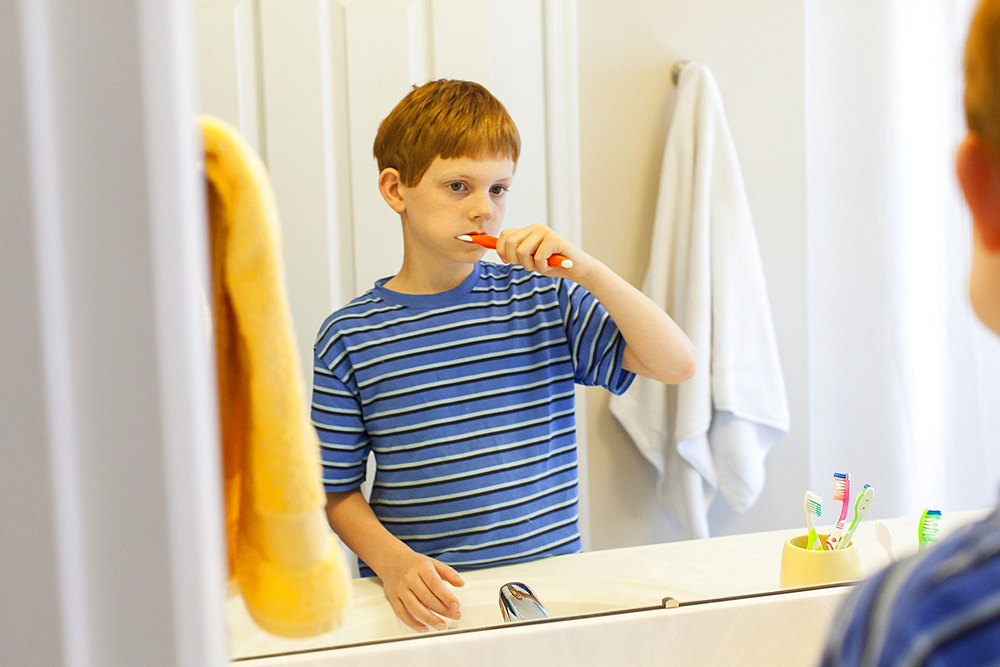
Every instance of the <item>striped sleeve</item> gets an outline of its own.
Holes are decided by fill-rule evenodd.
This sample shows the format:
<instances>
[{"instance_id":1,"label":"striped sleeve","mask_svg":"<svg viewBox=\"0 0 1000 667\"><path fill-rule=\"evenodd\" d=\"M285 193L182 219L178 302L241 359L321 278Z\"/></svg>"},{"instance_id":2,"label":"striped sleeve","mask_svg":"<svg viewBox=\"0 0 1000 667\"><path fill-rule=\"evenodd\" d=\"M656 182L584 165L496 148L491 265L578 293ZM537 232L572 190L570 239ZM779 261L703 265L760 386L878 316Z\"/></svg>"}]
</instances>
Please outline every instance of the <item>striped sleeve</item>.
<instances>
[{"instance_id":1,"label":"striped sleeve","mask_svg":"<svg viewBox=\"0 0 1000 667\"><path fill-rule=\"evenodd\" d=\"M625 392L635 378L635 374L621 368L626 344L616 325L602 304L586 289L571 281L558 279L558 294L563 316L563 323L569 343L575 372L574 381L579 384L605 387L613 393L619 395Z\"/></svg>"},{"instance_id":2,"label":"striped sleeve","mask_svg":"<svg viewBox=\"0 0 1000 667\"><path fill-rule=\"evenodd\" d=\"M319 437L324 488L329 492L349 491L358 487L365 479L366 465L371 443L363 420L361 408L357 393L331 371L319 356L314 354L313 398L311 408L311 419Z\"/></svg>"}]
</instances>

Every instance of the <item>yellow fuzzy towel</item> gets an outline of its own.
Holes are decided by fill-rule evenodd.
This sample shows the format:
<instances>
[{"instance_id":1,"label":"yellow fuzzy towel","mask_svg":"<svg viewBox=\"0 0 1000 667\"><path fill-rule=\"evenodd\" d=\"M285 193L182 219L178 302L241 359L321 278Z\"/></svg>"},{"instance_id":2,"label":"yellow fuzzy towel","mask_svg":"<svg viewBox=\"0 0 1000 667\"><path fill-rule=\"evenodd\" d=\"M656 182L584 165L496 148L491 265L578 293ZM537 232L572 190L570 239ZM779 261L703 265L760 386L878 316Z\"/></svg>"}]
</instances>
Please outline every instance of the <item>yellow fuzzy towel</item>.
<instances>
[{"instance_id":1,"label":"yellow fuzzy towel","mask_svg":"<svg viewBox=\"0 0 1000 667\"><path fill-rule=\"evenodd\" d=\"M252 617L262 628L274 634L289 637L313 636L334 629L348 600L348 580L343 555L326 522L317 436L307 417L291 320L287 303L276 208L264 165L233 128L214 118L201 117L210 230L214 320L231 589L240 591Z\"/></svg>"}]
</instances>

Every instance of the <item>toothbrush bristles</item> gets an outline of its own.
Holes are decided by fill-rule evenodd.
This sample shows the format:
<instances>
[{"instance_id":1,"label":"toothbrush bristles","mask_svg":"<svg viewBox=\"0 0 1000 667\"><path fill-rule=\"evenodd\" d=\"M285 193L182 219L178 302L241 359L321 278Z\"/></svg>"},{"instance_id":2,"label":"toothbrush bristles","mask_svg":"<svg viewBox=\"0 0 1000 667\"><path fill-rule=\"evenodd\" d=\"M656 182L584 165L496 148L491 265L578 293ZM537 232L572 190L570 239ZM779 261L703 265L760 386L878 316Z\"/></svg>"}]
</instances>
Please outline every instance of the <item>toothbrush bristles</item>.
<instances>
[{"instance_id":1,"label":"toothbrush bristles","mask_svg":"<svg viewBox=\"0 0 1000 667\"><path fill-rule=\"evenodd\" d=\"M813 516L821 517L822 507L822 497L808 490L805 495L805 511Z\"/></svg>"},{"instance_id":2,"label":"toothbrush bristles","mask_svg":"<svg viewBox=\"0 0 1000 667\"><path fill-rule=\"evenodd\" d=\"M942 513L938 510L927 510L924 515L920 524L921 537L926 541L938 542L937 534L939 529L939 523Z\"/></svg>"},{"instance_id":3,"label":"toothbrush bristles","mask_svg":"<svg viewBox=\"0 0 1000 667\"><path fill-rule=\"evenodd\" d=\"M835 483L834 501L843 501L846 488L846 477L840 473L835 473Z\"/></svg>"}]
</instances>

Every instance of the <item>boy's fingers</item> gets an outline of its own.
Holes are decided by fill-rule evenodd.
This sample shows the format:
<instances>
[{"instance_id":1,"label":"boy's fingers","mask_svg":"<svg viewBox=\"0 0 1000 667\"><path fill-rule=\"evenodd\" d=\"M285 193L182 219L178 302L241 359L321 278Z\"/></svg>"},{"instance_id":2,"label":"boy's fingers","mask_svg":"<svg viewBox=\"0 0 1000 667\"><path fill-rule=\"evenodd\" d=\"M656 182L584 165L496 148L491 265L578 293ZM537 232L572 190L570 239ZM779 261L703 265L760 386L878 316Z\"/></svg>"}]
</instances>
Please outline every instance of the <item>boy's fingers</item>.
<instances>
[{"instance_id":1,"label":"boy's fingers","mask_svg":"<svg viewBox=\"0 0 1000 667\"><path fill-rule=\"evenodd\" d=\"M456 570L450 566L442 562L436 560L433 562L438 573L444 580L453 585L459 587L464 586L465 582Z\"/></svg>"},{"instance_id":2,"label":"boy's fingers","mask_svg":"<svg viewBox=\"0 0 1000 667\"><path fill-rule=\"evenodd\" d=\"M552 268L548 263L549 257L553 254L559 252L562 242L559 237L546 226L537 223L528 227L502 231L499 236L497 251L503 261L509 264L514 263L522 265L525 269L545 274L550 273Z\"/></svg>"},{"instance_id":3,"label":"boy's fingers","mask_svg":"<svg viewBox=\"0 0 1000 667\"><path fill-rule=\"evenodd\" d=\"M443 629L444 621L438 617L455 618L461 617L456 611L450 608L449 604L438 598L430 591L425 589L420 591L412 591L417 602L429 613L433 615L428 622L430 625L441 626L437 629Z\"/></svg>"},{"instance_id":4,"label":"boy's fingers","mask_svg":"<svg viewBox=\"0 0 1000 667\"><path fill-rule=\"evenodd\" d=\"M425 632L429 629L425 624L420 622L408 611L406 607L400 599L396 598L390 602L398 618L408 627L417 632Z\"/></svg>"},{"instance_id":5,"label":"boy's fingers","mask_svg":"<svg viewBox=\"0 0 1000 667\"><path fill-rule=\"evenodd\" d=\"M446 588L443 583L438 580L439 587L432 587L431 583L427 582L423 582L411 588L410 591L421 605L434 613L442 615L449 616L453 613L440 591L440 589Z\"/></svg>"},{"instance_id":6,"label":"boy's fingers","mask_svg":"<svg viewBox=\"0 0 1000 667\"><path fill-rule=\"evenodd\" d=\"M518 263L528 270L533 271L537 270L537 266L534 258L535 249L523 243L518 248Z\"/></svg>"},{"instance_id":7,"label":"boy's fingers","mask_svg":"<svg viewBox=\"0 0 1000 667\"><path fill-rule=\"evenodd\" d=\"M517 260L526 270L536 270L535 254L537 251L541 242L541 238L535 233L521 234L517 242L516 249Z\"/></svg>"},{"instance_id":8,"label":"boy's fingers","mask_svg":"<svg viewBox=\"0 0 1000 667\"><path fill-rule=\"evenodd\" d=\"M431 611L417 596L414 591L406 591L401 597L404 605L411 615L417 620L430 627L440 630L446 629L446 622L436 614Z\"/></svg>"},{"instance_id":9,"label":"boy's fingers","mask_svg":"<svg viewBox=\"0 0 1000 667\"><path fill-rule=\"evenodd\" d=\"M545 241L539 245L538 249L534 255L534 259L537 266L536 272L537 271L544 274L549 272L552 267L548 264L549 257L556 252L553 244L547 241Z\"/></svg>"},{"instance_id":10,"label":"boy's fingers","mask_svg":"<svg viewBox=\"0 0 1000 667\"><path fill-rule=\"evenodd\" d=\"M426 607L442 615L456 619L460 617L458 600L440 577L435 572L424 581L427 589L419 591L414 591L417 596Z\"/></svg>"},{"instance_id":11,"label":"boy's fingers","mask_svg":"<svg viewBox=\"0 0 1000 667\"><path fill-rule=\"evenodd\" d=\"M519 241L519 237L517 233L522 230L505 230L500 233L497 244L497 252L503 261L508 264L516 262L516 251Z\"/></svg>"}]
</instances>

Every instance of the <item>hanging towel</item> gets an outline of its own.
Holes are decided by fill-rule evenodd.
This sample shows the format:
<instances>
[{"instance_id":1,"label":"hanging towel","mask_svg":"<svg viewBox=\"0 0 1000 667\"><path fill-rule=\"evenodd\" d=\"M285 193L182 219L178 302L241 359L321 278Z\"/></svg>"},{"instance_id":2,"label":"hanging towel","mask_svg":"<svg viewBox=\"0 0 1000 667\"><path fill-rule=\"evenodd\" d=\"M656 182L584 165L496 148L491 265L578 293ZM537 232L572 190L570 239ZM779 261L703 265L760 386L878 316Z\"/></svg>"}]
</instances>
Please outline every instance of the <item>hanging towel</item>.
<instances>
[{"instance_id":1,"label":"hanging towel","mask_svg":"<svg viewBox=\"0 0 1000 667\"><path fill-rule=\"evenodd\" d=\"M675 108L664 153L649 264L642 291L672 316L698 349L698 371L692 379L671 387L639 376L625 395L612 397L609 407L639 449L659 473L658 494L687 539L709 537L707 510L717 491L741 514L756 502L765 484L764 458L774 443L788 434L790 421L787 399L757 241L737 157L716 83L707 67L692 62L681 71Z\"/></svg>"},{"instance_id":2,"label":"hanging towel","mask_svg":"<svg viewBox=\"0 0 1000 667\"><path fill-rule=\"evenodd\" d=\"M348 578L344 556L327 523L317 436L307 417L284 281L277 213L265 168L235 129L214 118L201 117L210 230L213 303L231 591L241 593L249 613L262 628L274 634L289 637L313 636L334 629L348 600Z\"/></svg>"}]
</instances>

